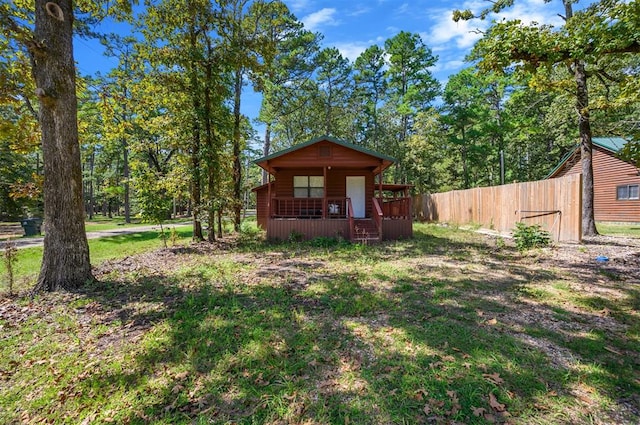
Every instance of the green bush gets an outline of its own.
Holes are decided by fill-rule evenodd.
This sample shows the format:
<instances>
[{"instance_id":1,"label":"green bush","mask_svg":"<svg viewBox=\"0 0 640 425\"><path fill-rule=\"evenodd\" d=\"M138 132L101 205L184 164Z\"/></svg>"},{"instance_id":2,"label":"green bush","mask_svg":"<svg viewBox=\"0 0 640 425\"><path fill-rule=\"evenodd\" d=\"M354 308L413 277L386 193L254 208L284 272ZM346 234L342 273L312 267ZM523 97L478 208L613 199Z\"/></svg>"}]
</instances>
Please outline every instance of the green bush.
<instances>
[{"instance_id":1,"label":"green bush","mask_svg":"<svg viewBox=\"0 0 640 425\"><path fill-rule=\"evenodd\" d=\"M551 244L551 237L549 232L541 228L540 225L527 225L521 222L517 222L513 234L517 248L522 251L534 248L540 248L548 246Z\"/></svg>"}]
</instances>

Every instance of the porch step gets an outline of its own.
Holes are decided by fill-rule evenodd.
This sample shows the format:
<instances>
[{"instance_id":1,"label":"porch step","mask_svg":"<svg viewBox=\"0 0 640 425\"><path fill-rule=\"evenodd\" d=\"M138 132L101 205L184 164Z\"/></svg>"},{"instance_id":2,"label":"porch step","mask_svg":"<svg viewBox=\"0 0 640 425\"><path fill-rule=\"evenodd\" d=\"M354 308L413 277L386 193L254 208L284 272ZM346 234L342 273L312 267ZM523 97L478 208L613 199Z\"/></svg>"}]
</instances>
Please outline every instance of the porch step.
<instances>
[{"instance_id":1,"label":"porch step","mask_svg":"<svg viewBox=\"0 0 640 425\"><path fill-rule=\"evenodd\" d=\"M376 225L371 219L359 219L354 221L354 235L353 242L379 242L381 238Z\"/></svg>"}]
</instances>

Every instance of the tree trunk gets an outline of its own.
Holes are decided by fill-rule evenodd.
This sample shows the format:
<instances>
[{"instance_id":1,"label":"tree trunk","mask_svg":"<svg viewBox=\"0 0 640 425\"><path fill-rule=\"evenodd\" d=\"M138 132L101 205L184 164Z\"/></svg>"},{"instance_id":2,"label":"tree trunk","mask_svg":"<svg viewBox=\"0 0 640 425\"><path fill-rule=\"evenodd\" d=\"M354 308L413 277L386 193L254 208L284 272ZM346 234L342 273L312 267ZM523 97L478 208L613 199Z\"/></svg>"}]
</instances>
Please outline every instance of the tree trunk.
<instances>
[{"instance_id":1,"label":"tree trunk","mask_svg":"<svg viewBox=\"0 0 640 425\"><path fill-rule=\"evenodd\" d=\"M202 193L200 148L201 146L200 122L202 105L199 97L200 92L195 68L196 64L191 64L190 77L192 102L194 110L194 121L192 129L191 164L192 168L191 173L191 196L193 211L193 241L199 242L204 240L200 216L201 212L201 201ZM191 48L195 51L197 47L196 32L194 28L190 28L190 40Z\"/></svg>"},{"instance_id":2,"label":"tree trunk","mask_svg":"<svg viewBox=\"0 0 640 425\"><path fill-rule=\"evenodd\" d=\"M94 217L95 209L94 186L94 181L95 159L95 150L96 149L92 148L90 159L90 167L89 190L89 207L88 216L91 221Z\"/></svg>"},{"instance_id":3,"label":"tree trunk","mask_svg":"<svg viewBox=\"0 0 640 425\"><path fill-rule=\"evenodd\" d=\"M83 205L81 165L77 121L77 105L74 61L72 44L73 30L72 0L59 0L57 4L43 0L36 0L34 43L29 47L33 60L33 69L40 105L40 121L44 162L44 207L45 233L42 265L34 291L63 289L74 290L92 279L89 251L85 230Z\"/></svg>"},{"instance_id":4,"label":"tree trunk","mask_svg":"<svg viewBox=\"0 0 640 425\"><path fill-rule=\"evenodd\" d=\"M219 154L216 150L212 125L212 110L211 87L210 85L213 80L212 60L207 60L205 63L204 101L203 117L205 128L205 141L207 148L208 167L206 167L207 172L208 184L207 192L208 196L207 208L208 218L208 229L207 240L211 243L215 242L215 218L216 178L219 171L219 166L217 158ZM212 59L212 46L209 38L207 38L207 58Z\"/></svg>"},{"instance_id":5,"label":"tree trunk","mask_svg":"<svg viewBox=\"0 0 640 425\"><path fill-rule=\"evenodd\" d=\"M593 174L592 151L592 134L590 124L589 99L587 81L587 74L585 68L585 64L583 60L578 59L574 61L574 76L576 84L576 107L579 119L578 123L579 131L581 155L581 160L583 180L582 201L582 234L585 236L592 236L598 234L595 224L594 211L594 191ZM568 0L564 0L565 13L567 22L573 18L572 1Z\"/></svg>"},{"instance_id":6,"label":"tree trunk","mask_svg":"<svg viewBox=\"0 0 640 425\"><path fill-rule=\"evenodd\" d=\"M582 232L584 236L593 236L598 234L595 223L594 212L594 190L592 154L592 134L590 124L590 115L588 101L587 74L586 74L584 62L580 60L575 60L574 68L577 91L576 90L577 98L576 106L579 118L579 131L583 180L582 203Z\"/></svg>"},{"instance_id":7,"label":"tree trunk","mask_svg":"<svg viewBox=\"0 0 640 425\"><path fill-rule=\"evenodd\" d=\"M263 148L263 156L268 156L270 152L271 140L271 123L270 121L266 123L265 136ZM269 175L267 171L263 169L262 172L262 184L268 183Z\"/></svg>"},{"instance_id":8,"label":"tree trunk","mask_svg":"<svg viewBox=\"0 0 640 425\"><path fill-rule=\"evenodd\" d=\"M124 137L121 141L121 145L123 150L123 173L124 203L124 213L125 223L131 223L130 212L130 187L129 180L130 176L128 144L126 139Z\"/></svg>"},{"instance_id":9,"label":"tree trunk","mask_svg":"<svg viewBox=\"0 0 640 425\"><path fill-rule=\"evenodd\" d=\"M234 99L234 118L233 141L233 193L234 229L236 232L240 231L242 202L242 175L241 152L241 104L242 82L242 70L238 68L235 72L234 90L235 88Z\"/></svg>"}]
</instances>

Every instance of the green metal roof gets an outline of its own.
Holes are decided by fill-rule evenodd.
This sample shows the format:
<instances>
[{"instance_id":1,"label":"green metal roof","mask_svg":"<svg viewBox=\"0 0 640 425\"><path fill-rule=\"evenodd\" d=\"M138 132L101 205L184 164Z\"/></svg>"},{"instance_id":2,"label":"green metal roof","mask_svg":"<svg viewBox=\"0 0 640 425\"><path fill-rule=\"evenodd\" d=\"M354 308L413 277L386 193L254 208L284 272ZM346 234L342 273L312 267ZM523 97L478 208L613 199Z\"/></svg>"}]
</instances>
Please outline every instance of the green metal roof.
<instances>
[{"instance_id":1,"label":"green metal roof","mask_svg":"<svg viewBox=\"0 0 640 425\"><path fill-rule=\"evenodd\" d=\"M615 154L619 153L626 144L627 140L622 138L616 137L611 137L607 138L603 137L592 137L592 144L607 150ZM567 153L545 178L547 179L554 175L557 171L561 169L568 159L578 152L579 152L580 146L578 143L573 149Z\"/></svg>"},{"instance_id":2,"label":"green metal roof","mask_svg":"<svg viewBox=\"0 0 640 425\"><path fill-rule=\"evenodd\" d=\"M615 153L619 153L626 144L627 140L620 138L603 138L597 137L599 138L592 138L593 144L601 147Z\"/></svg>"},{"instance_id":3,"label":"green metal roof","mask_svg":"<svg viewBox=\"0 0 640 425\"><path fill-rule=\"evenodd\" d=\"M308 141L274 153L255 160L254 163L258 164L262 162L270 160L306 147L322 141L328 141L359 152L381 159L396 163L396 159L392 157L378 153L373 151L346 141L325 135Z\"/></svg>"}]
</instances>

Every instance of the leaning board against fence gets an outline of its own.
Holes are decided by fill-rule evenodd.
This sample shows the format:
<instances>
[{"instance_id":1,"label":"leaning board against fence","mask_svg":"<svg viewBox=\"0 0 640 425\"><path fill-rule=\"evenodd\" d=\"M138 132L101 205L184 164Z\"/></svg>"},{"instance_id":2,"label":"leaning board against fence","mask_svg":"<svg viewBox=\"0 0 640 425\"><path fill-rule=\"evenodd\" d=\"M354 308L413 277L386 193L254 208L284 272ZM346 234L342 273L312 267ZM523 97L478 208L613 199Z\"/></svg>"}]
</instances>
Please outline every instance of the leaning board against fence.
<instances>
[{"instance_id":1,"label":"leaning board against fence","mask_svg":"<svg viewBox=\"0 0 640 425\"><path fill-rule=\"evenodd\" d=\"M581 241L581 190L582 182L580 173L560 178L498 186L461 190L442 193L417 195L414 201L414 217L420 220L444 222L462 225L467 224L474 224L504 232L513 230L516 222L522 221L527 224L538 224L550 233L555 241Z\"/></svg>"}]
</instances>

